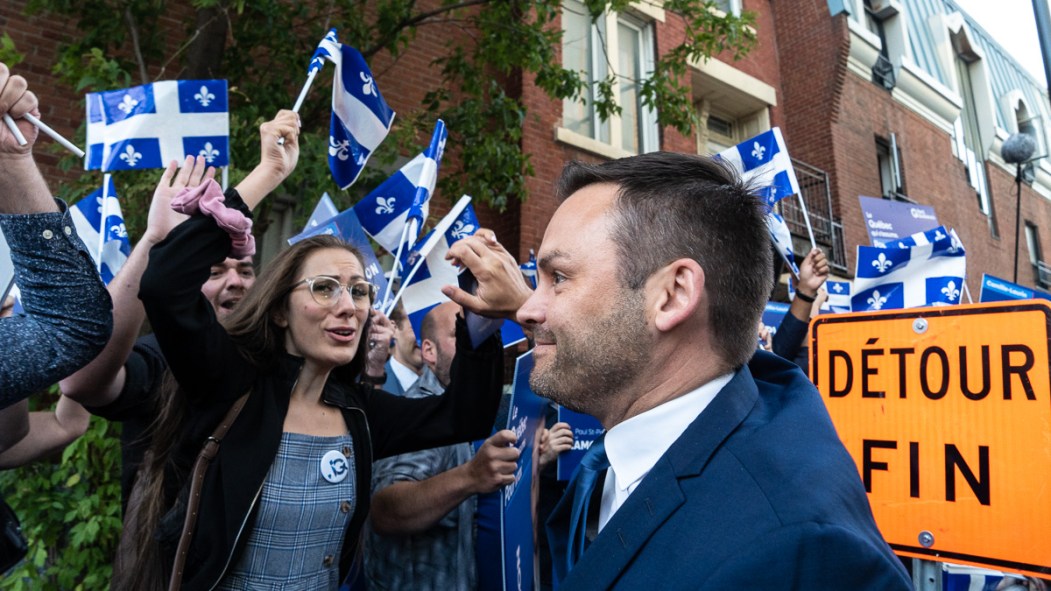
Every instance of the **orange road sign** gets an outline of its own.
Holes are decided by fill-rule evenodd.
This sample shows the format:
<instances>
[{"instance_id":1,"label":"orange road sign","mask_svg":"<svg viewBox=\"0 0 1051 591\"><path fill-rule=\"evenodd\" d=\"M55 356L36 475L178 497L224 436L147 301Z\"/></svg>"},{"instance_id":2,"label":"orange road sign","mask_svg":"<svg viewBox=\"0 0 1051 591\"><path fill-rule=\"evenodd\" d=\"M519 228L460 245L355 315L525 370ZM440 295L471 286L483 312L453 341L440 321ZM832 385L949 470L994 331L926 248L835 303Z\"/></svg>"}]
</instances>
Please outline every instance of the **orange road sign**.
<instances>
[{"instance_id":1,"label":"orange road sign","mask_svg":"<svg viewBox=\"0 0 1051 591\"><path fill-rule=\"evenodd\" d=\"M1051 575L1051 318L1051 304L1036 300L821 316L812 323L810 375L824 400L842 441L854 458L866 488L876 521L890 546L900 555L974 565L1044 577Z\"/></svg>"}]
</instances>

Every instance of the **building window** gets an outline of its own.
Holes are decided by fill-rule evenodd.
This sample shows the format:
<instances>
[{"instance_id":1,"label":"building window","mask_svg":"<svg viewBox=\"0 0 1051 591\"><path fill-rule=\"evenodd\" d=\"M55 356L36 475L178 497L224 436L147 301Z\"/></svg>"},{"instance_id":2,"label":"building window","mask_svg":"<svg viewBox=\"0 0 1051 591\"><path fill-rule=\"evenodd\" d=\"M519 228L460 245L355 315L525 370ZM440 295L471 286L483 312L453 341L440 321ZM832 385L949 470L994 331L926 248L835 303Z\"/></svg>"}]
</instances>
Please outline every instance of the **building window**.
<instances>
[{"instance_id":1,"label":"building window","mask_svg":"<svg viewBox=\"0 0 1051 591\"><path fill-rule=\"evenodd\" d=\"M984 167L984 143L981 136L977 106L971 72L973 66L978 65L978 60L962 54L957 54L955 61L959 93L964 103L960 116L954 124L954 138L959 158L966 166L970 184L976 191L979 210L988 216L992 215L989 193Z\"/></svg>"},{"instance_id":2,"label":"building window","mask_svg":"<svg viewBox=\"0 0 1051 591\"><path fill-rule=\"evenodd\" d=\"M1029 260L1034 272L1034 279L1038 285L1046 286L1051 283L1051 271L1043 262L1039 238L1038 228L1031 222L1025 221L1025 233L1029 256Z\"/></svg>"},{"instance_id":3,"label":"building window","mask_svg":"<svg viewBox=\"0 0 1051 591\"><path fill-rule=\"evenodd\" d=\"M716 9L725 14L740 15L742 0L714 0L712 3Z\"/></svg>"},{"instance_id":4,"label":"building window","mask_svg":"<svg viewBox=\"0 0 1051 591\"><path fill-rule=\"evenodd\" d=\"M627 13L607 13L593 21L583 3L576 0L565 0L562 13L563 35L563 67L583 73L589 88L578 100L566 99L563 103L563 127L574 133L634 154L653 151L659 148L659 132L655 112L643 105L640 93L641 81L652 75L655 55L654 25ZM621 111L603 122L595 107L599 82L613 76L614 94Z\"/></svg>"},{"instance_id":5,"label":"building window","mask_svg":"<svg viewBox=\"0 0 1051 591\"><path fill-rule=\"evenodd\" d=\"M886 198L908 200L903 194L904 184L902 180L900 154L897 146L896 137L892 132L888 141L878 137L876 141L877 164L880 175L882 196Z\"/></svg>"}]
</instances>

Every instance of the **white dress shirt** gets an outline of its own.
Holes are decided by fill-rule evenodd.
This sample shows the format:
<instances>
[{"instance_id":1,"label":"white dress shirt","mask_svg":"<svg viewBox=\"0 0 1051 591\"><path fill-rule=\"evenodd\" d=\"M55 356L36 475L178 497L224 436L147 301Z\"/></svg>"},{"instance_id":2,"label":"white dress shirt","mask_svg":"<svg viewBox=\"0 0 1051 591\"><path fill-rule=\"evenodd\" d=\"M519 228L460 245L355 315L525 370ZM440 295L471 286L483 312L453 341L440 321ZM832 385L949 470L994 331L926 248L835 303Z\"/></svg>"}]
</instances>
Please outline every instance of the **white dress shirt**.
<instances>
[{"instance_id":1,"label":"white dress shirt","mask_svg":"<svg viewBox=\"0 0 1051 591\"><path fill-rule=\"evenodd\" d=\"M733 377L733 372L721 376L689 392L618 424L607 432L604 439L606 453L610 463L604 481L598 526L601 530L662 456Z\"/></svg>"},{"instance_id":2,"label":"white dress shirt","mask_svg":"<svg viewBox=\"0 0 1051 591\"><path fill-rule=\"evenodd\" d=\"M392 356L390 359L391 368L403 391L407 391L417 380L419 376L414 370L400 362Z\"/></svg>"}]
</instances>

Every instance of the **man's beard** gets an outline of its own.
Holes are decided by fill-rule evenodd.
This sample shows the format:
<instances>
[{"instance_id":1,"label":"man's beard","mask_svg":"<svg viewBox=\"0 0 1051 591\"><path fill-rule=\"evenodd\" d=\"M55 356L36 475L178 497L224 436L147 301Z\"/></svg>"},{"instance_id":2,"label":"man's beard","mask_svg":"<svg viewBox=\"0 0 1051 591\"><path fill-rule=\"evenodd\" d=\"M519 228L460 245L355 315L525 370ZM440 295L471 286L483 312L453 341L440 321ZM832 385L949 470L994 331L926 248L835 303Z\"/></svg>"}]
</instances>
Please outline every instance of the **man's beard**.
<instances>
[{"instance_id":1,"label":"man's beard","mask_svg":"<svg viewBox=\"0 0 1051 591\"><path fill-rule=\"evenodd\" d=\"M644 311L642 291L623 289L608 310L607 315L593 320L578 321L577 326L563 328L558 335L539 327L534 330L537 340L555 340L554 358L534 367L530 377L530 385L534 392L572 410L592 414L634 379L639 372L651 359L650 343Z\"/></svg>"}]
</instances>

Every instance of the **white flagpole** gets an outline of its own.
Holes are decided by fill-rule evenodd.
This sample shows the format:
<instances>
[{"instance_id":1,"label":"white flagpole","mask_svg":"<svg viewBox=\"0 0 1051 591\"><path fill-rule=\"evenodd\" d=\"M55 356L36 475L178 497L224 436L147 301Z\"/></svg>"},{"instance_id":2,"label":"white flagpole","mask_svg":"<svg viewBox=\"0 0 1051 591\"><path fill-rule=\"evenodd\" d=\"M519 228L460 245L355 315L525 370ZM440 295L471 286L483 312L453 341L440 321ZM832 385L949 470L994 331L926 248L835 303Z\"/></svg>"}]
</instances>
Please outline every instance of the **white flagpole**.
<instances>
[{"instance_id":1,"label":"white flagpole","mask_svg":"<svg viewBox=\"0 0 1051 591\"><path fill-rule=\"evenodd\" d=\"M413 217L403 227L398 247L387 284L381 301L384 308L385 308L390 297L391 286L398 276L398 270L399 264L407 236L411 235L415 236L415 229L416 221Z\"/></svg>"},{"instance_id":2,"label":"white flagpole","mask_svg":"<svg viewBox=\"0 0 1051 591\"><path fill-rule=\"evenodd\" d=\"M301 107L316 75L320 68L316 68L311 70L308 74L307 78L296 100L292 109L293 112L298 114ZM277 142L279 146L284 144L284 137L279 137Z\"/></svg>"},{"instance_id":3,"label":"white flagpole","mask_svg":"<svg viewBox=\"0 0 1051 591\"><path fill-rule=\"evenodd\" d=\"M15 138L18 142L20 146L24 146L28 143L26 139L11 116L9 114L5 113L3 117L5 123Z\"/></svg>"},{"instance_id":4,"label":"white flagpole","mask_svg":"<svg viewBox=\"0 0 1051 591\"><path fill-rule=\"evenodd\" d=\"M967 298L969 304L973 303L972 297L969 291L966 281L966 277L964 277L963 280L962 290L964 294Z\"/></svg>"},{"instance_id":5,"label":"white flagpole","mask_svg":"<svg viewBox=\"0 0 1051 591\"><path fill-rule=\"evenodd\" d=\"M97 268L101 275L102 258L105 241L107 205L109 194L108 190L110 185L111 173L105 173L102 195L102 201L100 211L100 217L99 238Z\"/></svg>"},{"instance_id":6,"label":"white flagpole","mask_svg":"<svg viewBox=\"0 0 1051 591\"><path fill-rule=\"evenodd\" d=\"M39 119L27 112L23 117L28 121L35 126L42 132L49 136L58 143L75 154L79 158L84 158L85 152L71 142Z\"/></svg>"},{"instance_id":7,"label":"white flagpole","mask_svg":"<svg viewBox=\"0 0 1051 591\"><path fill-rule=\"evenodd\" d=\"M229 175L229 165L227 166L221 167L221 182L224 193L228 189Z\"/></svg>"},{"instance_id":8,"label":"white flagpole","mask_svg":"<svg viewBox=\"0 0 1051 591\"><path fill-rule=\"evenodd\" d=\"M304 84L296 100L292 109L293 112L298 113L312 84L316 75L320 68L318 68L310 71Z\"/></svg>"},{"instance_id":9,"label":"white flagpole","mask_svg":"<svg viewBox=\"0 0 1051 591\"><path fill-rule=\"evenodd\" d=\"M804 218L812 248L816 248L816 242L812 228L804 198L801 191L797 195Z\"/></svg>"},{"instance_id":10,"label":"white flagpole","mask_svg":"<svg viewBox=\"0 0 1051 591\"><path fill-rule=\"evenodd\" d=\"M400 289L390 304L385 308L384 313L388 315L397 304L405 290L418 270L426 260L427 256L441 238L448 230L466 207L471 201L471 196L463 195L450 211L435 227L430 237L420 250L420 258L403 281Z\"/></svg>"}]
</instances>

